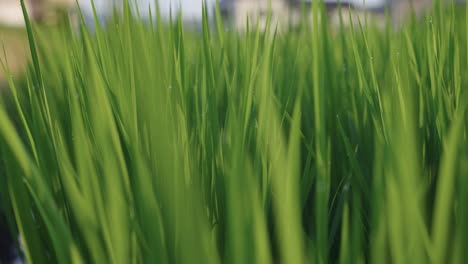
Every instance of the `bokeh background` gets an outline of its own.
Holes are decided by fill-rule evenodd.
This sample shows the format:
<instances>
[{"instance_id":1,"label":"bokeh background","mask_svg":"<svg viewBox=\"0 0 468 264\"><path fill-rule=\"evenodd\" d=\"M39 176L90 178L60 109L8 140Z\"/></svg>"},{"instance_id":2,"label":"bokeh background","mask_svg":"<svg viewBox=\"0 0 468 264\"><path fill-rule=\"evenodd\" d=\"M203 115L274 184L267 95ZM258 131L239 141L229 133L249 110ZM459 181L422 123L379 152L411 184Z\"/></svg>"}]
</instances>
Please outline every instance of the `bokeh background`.
<instances>
[{"instance_id":1,"label":"bokeh background","mask_svg":"<svg viewBox=\"0 0 468 264\"><path fill-rule=\"evenodd\" d=\"M272 0L270 5L268 0L220 0L219 4L223 14L229 22L229 26L240 31L245 29L247 16L257 19L264 19L269 7L271 7L273 18L277 23L297 20L300 15L302 7L310 5L313 0ZM21 73L24 68L28 53L25 47L26 40L23 28L24 24L21 8L19 0L0 0L0 44L4 46L6 53L1 55L2 60L6 58L11 69L14 74ZM376 19L378 23L383 24L385 19L384 13L387 9L395 24L402 23L410 12L412 6L417 14L421 14L432 5L432 0L341 0L342 5L348 7L353 16L363 16L365 9L368 15ZM75 0L24 0L30 15L35 22L53 26L59 24L64 14L71 13L77 20L77 8ZM160 13L164 21L170 19L171 15L175 19L180 13L187 25L196 25L201 22L203 0L159 0ZM124 0L93 0L98 14L100 22L104 24L113 13L113 8L120 9ZM89 27L93 27L94 23L91 0L78 0L82 12ZM141 18L147 20L150 8L154 11L156 7L155 0L137 0L130 2L138 4ZM337 23L337 0L325 0L332 22ZM208 12L212 12L215 7L215 0L205 0ZM0 71L0 87L5 87L5 77L3 71ZM135 5L132 11L136 11Z\"/></svg>"}]
</instances>

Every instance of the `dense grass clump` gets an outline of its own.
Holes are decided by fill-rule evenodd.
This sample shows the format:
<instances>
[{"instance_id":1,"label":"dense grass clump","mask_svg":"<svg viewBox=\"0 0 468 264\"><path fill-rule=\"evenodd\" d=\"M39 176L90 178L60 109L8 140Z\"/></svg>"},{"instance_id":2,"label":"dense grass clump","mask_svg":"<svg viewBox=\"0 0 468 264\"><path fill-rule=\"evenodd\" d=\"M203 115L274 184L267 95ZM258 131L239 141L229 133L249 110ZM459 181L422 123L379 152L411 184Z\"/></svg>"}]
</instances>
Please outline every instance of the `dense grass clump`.
<instances>
[{"instance_id":1,"label":"dense grass clump","mask_svg":"<svg viewBox=\"0 0 468 264\"><path fill-rule=\"evenodd\" d=\"M468 258L468 155L467 124L468 50L465 11L454 5L443 10L437 3L433 12L420 20L414 19L402 28L380 30L363 21L350 29L330 30L318 3L314 7L314 24L276 35L273 24L262 33L254 23L245 34L225 30L220 19L210 26L205 16L202 32L185 31L182 22L144 24L127 12L104 28L72 30L68 29L40 34L28 24L32 63L23 85L10 79L11 95L0 104L0 193L12 227L21 237L26 259L31 263L230 263L459 263Z\"/></svg>"}]
</instances>

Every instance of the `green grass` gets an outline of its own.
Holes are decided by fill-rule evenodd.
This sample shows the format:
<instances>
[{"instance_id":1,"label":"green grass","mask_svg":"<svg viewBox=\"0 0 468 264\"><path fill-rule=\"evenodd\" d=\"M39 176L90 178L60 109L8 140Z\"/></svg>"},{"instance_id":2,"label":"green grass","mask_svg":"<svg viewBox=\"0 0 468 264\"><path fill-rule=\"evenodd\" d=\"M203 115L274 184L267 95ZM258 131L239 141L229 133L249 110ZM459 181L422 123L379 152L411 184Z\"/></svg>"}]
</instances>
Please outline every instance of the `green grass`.
<instances>
[{"instance_id":1,"label":"green grass","mask_svg":"<svg viewBox=\"0 0 468 264\"><path fill-rule=\"evenodd\" d=\"M315 16L315 23L295 31L275 33L275 24L262 33L253 22L247 33L225 31L220 18L210 27L205 16L202 32L185 31L181 20L168 24L147 25L126 14L92 33L85 28L77 32L65 26L58 32L40 33L27 23L32 62L25 80L18 82L10 78L10 95L0 102L0 196L12 227L21 237L27 262L34 263L456 263L462 263L468 256L465 247L468 243L468 163L467 114L468 56L466 11L458 6L441 7L437 3L433 12L398 29L380 30L363 22L349 30L329 30L325 16ZM316 4L312 12L322 12L322 7Z\"/></svg>"}]
</instances>

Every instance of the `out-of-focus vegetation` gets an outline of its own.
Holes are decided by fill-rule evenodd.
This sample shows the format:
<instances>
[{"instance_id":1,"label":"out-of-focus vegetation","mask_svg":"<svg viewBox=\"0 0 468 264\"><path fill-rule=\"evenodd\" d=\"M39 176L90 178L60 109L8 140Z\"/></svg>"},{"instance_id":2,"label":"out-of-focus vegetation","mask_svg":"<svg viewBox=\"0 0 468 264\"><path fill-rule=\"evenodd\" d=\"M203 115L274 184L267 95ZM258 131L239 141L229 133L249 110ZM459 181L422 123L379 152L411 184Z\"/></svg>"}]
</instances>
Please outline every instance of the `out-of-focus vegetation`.
<instances>
[{"instance_id":1,"label":"out-of-focus vegetation","mask_svg":"<svg viewBox=\"0 0 468 264\"><path fill-rule=\"evenodd\" d=\"M0 46L5 52L2 51L0 55L0 60L4 61L8 60L10 69L13 73L21 73L27 64L28 52L27 40L27 36L25 30L9 28L0 26ZM5 89L7 86L7 78L4 71L0 69L0 89Z\"/></svg>"},{"instance_id":2,"label":"out-of-focus vegetation","mask_svg":"<svg viewBox=\"0 0 468 264\"><path fill-rule=\"evenodd\" d=\"M362 21L348 30L329 30L323 8L318 3L314 5L314 23L289 32L275 33L274 24L262 33L253 23L245 34L225 30L220 19L210 28L205 16L202 32L185 31L182 21L148 24L130 16L129 12L90 32L84 26L77 32L70 27L38 37L31 25L27 24L32 61L26 80L16 82L10 78L10 96L0 104L0 193L10 217L22 239L25 256L29 263L325 263L329 262L350 263L460 263L468 257L464 245L468 244L468 170L467 114L468 56L466 11L458 6L441 7L437 2L433 12L396 30L389 24L384 31Z\"/></svg>"}]
</instances>

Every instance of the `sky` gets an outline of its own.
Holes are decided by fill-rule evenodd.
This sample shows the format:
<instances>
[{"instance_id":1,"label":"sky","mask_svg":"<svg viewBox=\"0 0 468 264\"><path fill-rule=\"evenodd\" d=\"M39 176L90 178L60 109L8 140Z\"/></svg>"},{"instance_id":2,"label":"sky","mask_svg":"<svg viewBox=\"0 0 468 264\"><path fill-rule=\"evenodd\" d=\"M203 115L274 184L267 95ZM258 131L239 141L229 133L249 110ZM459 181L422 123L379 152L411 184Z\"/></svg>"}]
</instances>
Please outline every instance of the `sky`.
<instances>
[{"instance_id":1,"label":"sky","mask_svg":"<svg viewBox=\"0 0 468 264\"><path fill-rule=\"evenodd\" d=\"M175 14L181 7L181 12L184 18L189 19L201 19L202 13L202 0L159 0L160 12L163 17L168 18L171 10ZM99 14L106 16L111 10L112 4L120 1L116 0L94 0L94 3ZM155 10L155 0L136 0L138 4L140 11L140 15L145 16L148 12L147 6L150 6L152 10ZM84 13L92 14L91 0L79 0L80 5ZM215 0L205 0L208 6L214 4Z\"/></svg>"},{"instance_id":2,"label":"sky","mask_svg":"<svg viewBox=\"0 0 468 264\"><path fill-rule=\"evenodd\" d=\"M180 8L183 18L190 20L201 20L202 14L202 4L203 0L159 0L159 4L162 17L168 19L171 9L173 14L177 14ZM99 15L104 16L110 14L112 5L114 3L122 2L124 0L94 0L95 5ZM364 7L364 5L370 8L375 8L382 7L387 0L340 0L343 2L351 3L358 7ZM130 0L130 2L136 1L139 7L141 16L147 19L148 11L148 6L150 6L152 10L155 10L155 0ZM87 17L92 17L91 0L78 0L84 13L90 15ZM208 6L214 7L215 0L204 0ZM335 2L338 0L325 0L325 2ZM314 0L304 0L309 2Z\"/></svg>"}]
</instances>

